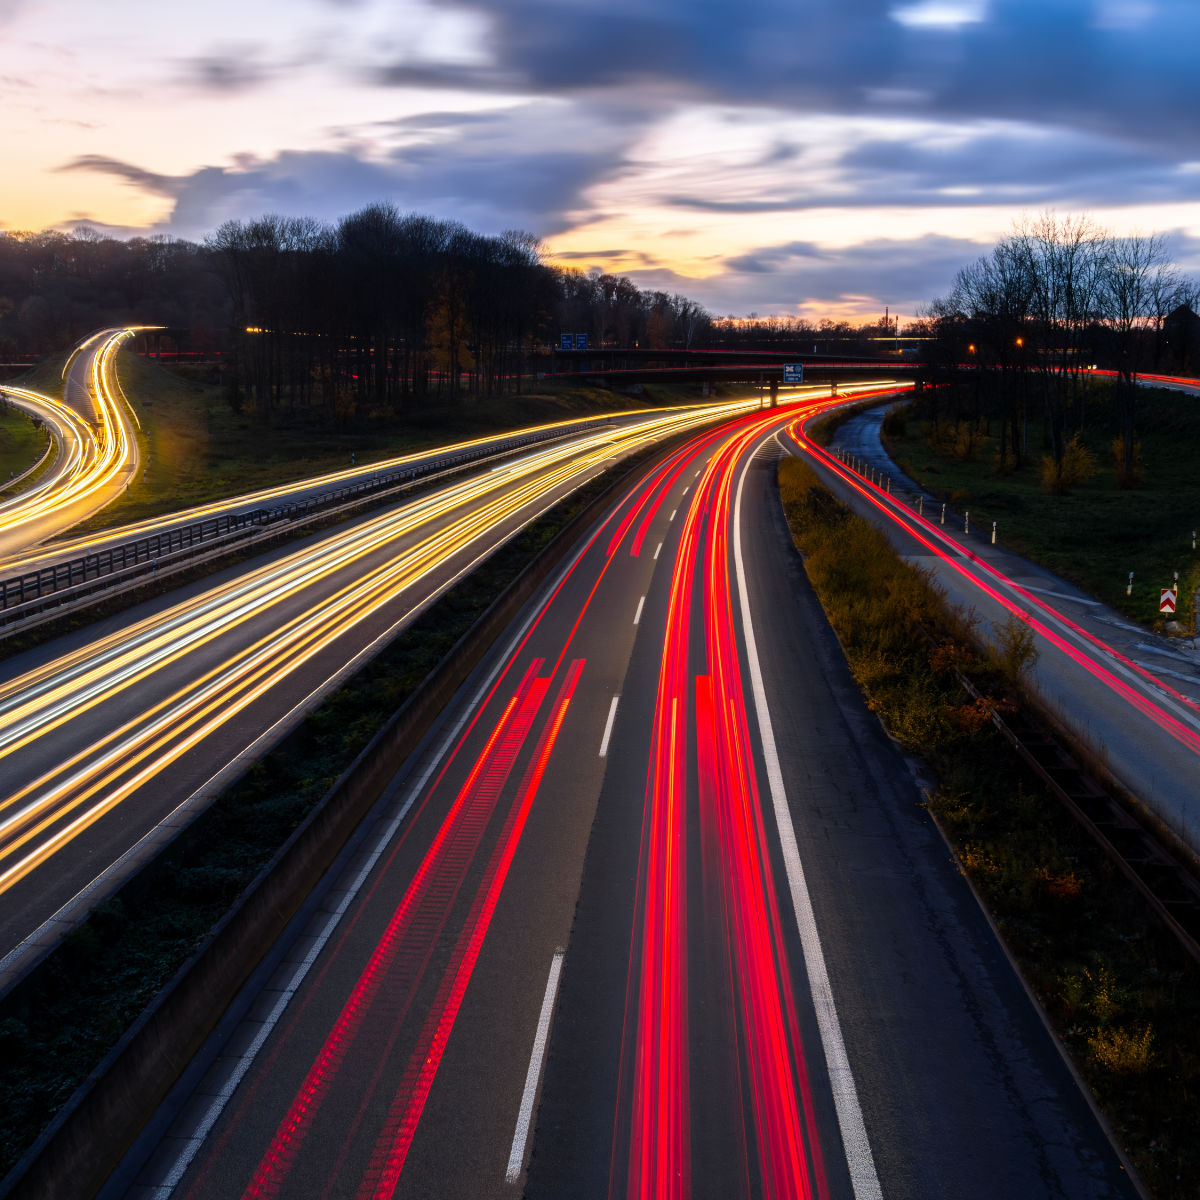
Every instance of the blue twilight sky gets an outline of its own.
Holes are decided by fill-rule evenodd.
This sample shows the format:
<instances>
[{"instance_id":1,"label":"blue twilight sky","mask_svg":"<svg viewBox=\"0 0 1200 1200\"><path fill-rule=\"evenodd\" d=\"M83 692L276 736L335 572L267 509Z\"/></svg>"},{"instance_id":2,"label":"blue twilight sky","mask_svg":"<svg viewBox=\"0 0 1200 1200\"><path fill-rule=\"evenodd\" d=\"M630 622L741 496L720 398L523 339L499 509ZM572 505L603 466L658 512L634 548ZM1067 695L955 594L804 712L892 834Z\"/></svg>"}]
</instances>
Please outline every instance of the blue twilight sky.
<instances>
[{"instance_id":1,"label":"blue twilight sky","mask_svg":"<svg viewBox=\"0 0 1200 1200\"><path fill-rule=\"evenodd\" d=\"M1112 232L1165 232L1182 267L1200 275L1200 0L509 0L181 0L166 5L145 0L0 0L0 101L3 117L0 229L33 229L85 221L101 229L201 238L226 219L276 212L334 219L376 199L463 222L485 233L520 227L539 235L558 262L630 274L640 285L684 292L717 313L873 317L886 305L905 316L948 289L955 270L985 251L1023 215L1087 211Z\"/></svg>"}]
</instances>

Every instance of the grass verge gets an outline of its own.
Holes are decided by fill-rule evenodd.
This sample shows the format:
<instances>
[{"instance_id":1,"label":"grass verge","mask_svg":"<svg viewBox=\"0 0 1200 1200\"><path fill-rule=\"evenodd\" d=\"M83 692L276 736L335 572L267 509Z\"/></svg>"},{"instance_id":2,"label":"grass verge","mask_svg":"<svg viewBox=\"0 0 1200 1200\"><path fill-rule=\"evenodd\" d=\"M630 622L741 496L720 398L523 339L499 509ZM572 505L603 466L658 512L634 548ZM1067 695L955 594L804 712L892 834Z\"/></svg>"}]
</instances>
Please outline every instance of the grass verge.
<instances>
[{"instance_id":1,"label":"grass verge","mask_svg":"<svg viewBox=\"0 0 1200 1200\"><path fill-rule=\"evenodd\" d=\"M322 797L346 767L500 593L582 508L637 462L631 458L599 477L533 524L449 592L308 718L301 731L258 763L190 825L160 856L104 903L0 1003L0 1109L7 1117L0 1127L0 1178L9 1170Z\"/></svg>"},{"instance_id":2,"label":"grass verge","mask_svg":"<svg viewBox=\"0 0 1200 1200\"><path fill-rule=\"evenodd\" d=\"M1138 443L1141 466L1136 478L1122 480L1112 446L1120 425L1112 386L1093 382L1087 393L1087 423L1078 443L1084 454L1084 476L1060 495L1045 491L1040 478L1041 460L1049 453L1043 424L1031 416L1027 429L1028 452L1020 469L999 468L998 420L953 419L953 397L939 396L939 420L933 420L927 404L917 401L906 414L885 421L883 434L890 455L905 472L959 511L969 508L973 525L983 530L996 520L1001 542L1041 564L1148 627L1164 625L1158 610L1161 589L1170 585L1177 570L1180 578L1179 621L1191 630L1195 618L1192 599L1200 580L1200 553L1192 549L1192 531L1200 528L1200 476L1194 468L1200 439L1200 406L1195 397L1164 389L1143 388L1138 390ZM1125 595L1131 570L1134 574L1132 596Z\"/></svg>"},{"instance_id":3,"label":"grass verge","mask_svg":"<svg viewBox=\"0 0 1200 1200\"><path fill-rule=\"evenodd\" d=\"M1025 769L989 721L992 708L1015 702L1023 658L1018 647L1005 659L983 659L971 646L968 629L945 609L929 576L899 559L879 532L840 504L798 459L781 461L778 482L789 525L812 582L869 705L903 747L926 760L939 782L928 806L956 851L961 866L985 901L1015 958L1146 1185L1163 1198L1200 1195L1200 970L1080 827ZM950 668L957 667L985 694L984 703L969 703Z\"/></svg>"},{"instance_id":4,"label":"grass verge","mask_svg":"<svg viewBox=\"0 0 1200 1200\"><path fill-rule=\"evenodd\" d=\"M45 452L50 436L42 429L35 428L31 417L20 409L6 403L0 403L0 496L4 493L9 482L36 464Z\"/></svg>"},{"instance_id":5,"label":"grass verge","mask_svg":"<svg viewBox=\"0 0 1200 1200\"><path fill-rule=\"evenodd\" d=\"M537 424L620 411L699 402L698 389L654 387L633 396L581 383L559 384L551 380L536 381L535 390L518 396L422 402L394 416L334 426L299 413L279 412L268 426L250 413L235 414L203 369L175 372L126 351L118 359L118 379L140 422L143 476L133 482L128 492L71 533L111 527L348 467L353 462L364 464L473 437L497 434Z\"/></svg>"}]
</instances>

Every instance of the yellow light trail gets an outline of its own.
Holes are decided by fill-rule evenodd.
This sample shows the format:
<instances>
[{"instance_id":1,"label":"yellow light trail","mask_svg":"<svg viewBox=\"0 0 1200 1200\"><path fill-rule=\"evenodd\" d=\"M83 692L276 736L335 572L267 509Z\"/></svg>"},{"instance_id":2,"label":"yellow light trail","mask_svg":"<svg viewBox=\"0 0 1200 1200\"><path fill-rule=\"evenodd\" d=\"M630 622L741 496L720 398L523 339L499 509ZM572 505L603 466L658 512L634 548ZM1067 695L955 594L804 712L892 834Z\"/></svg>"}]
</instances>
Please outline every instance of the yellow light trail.
<instances>
[{"instance_id":1,"label":"yellow light trail","mask_svg":"<svg viewBox=\"0 0 1200 1200\"><path fill-rule=\"evenodd\" d=\"M670 414L626 428L603 427L567 444L546 447L496 471L468 478L220 587L0 686L0 769L20 751L61 732L63 725L114 700L130 688L152 689L154 676L289 598L361 563L363 572L247 646L232 650L218 666L198 670L197 677L10 794L0 805L0 893L8 889L165 768L329 646L335 639L460 554L474 557L433 590L415 596L406 617L426 605L494 547L496 526L526 510L520 525L528 522L559 488L575 486L612 457L749 406L743 403ZM363 561L406 536L417 540L374 566Z\"/></svg>"},{"instance_id":2,"label":"yellow light trail","mask_svg":"<svg viewBox=\"0 0 1200 1200\"><path fill-rule=\"evenodd\" d=\"M366 465L360 465L208 503L186 510L178 511L132 524L57 543L52 551L22 556L21 565L35 565L42 557L60 559L89 553L96 547L118 540L133 540L180 524L197 522L222 513L267 506L296 498L297 494L308 494L366 480L367 472L383 474L398 471L427 462L431 458L468 452L524 435L553 435L555 430L565 431L590 419L619 421L680 412L679 407L625 410L591 418L577 417L525 427L502 434L491 434L389 458Z\"/></svg>"},{"instance_id":3,"label":"yellow light trail","mask_svg":"<svg viewBox=\"0 0 1200 1200\"><path fill-rule=\"evenodd\" d=\"M17 755L54 737L65 743L67 724L108 705L117 713L122 693L147 694L147 707L63 758L0 801L0 894L8 890L107 813L323 651L346 632L448 565L457 554L466 559L448 578L415 594L393 628L419 612L496 547L496 527L515 518L518 528L534 519L559 491L577 486L614 457L756 405L750 400L699 409L669 411L634 426L602 426L568 442L543 447L499 468L466 478L296 552L0 685L0 772L8 775ZM270 631L222 652L215 644L219 638L235 638L237 627L321 584L334 588ZM175 690L154 699L155 677L191 657L196 675ZM204 664L205 649L224 656L217 665ZM315 697L337 682L333 677L310 693ZM349 573L349 583L334 582L338 573Z\"/></svg>"},{"instance_id":4,"label":"yellow light trail","mask_svg":"<svg viewBox=\"0 0 1200 1200\"><path fill-rule=\"evenodd\" d=\"M46 423L59 446L61 459L37 484L0 505L0 533L17 530L48 517L63 517L63 528L82 519L116 496L119 476L132 470L137 460L137 448L124 414L131 411L123 400L116 377L115 358L121 343L143 326L95 334L75 349L67 365L99 340L102 344L92 352L88 388L98 417L94 425L64 402L27 389L6 385L4 389L14 402Z\"/></svg>"}]
</instances>

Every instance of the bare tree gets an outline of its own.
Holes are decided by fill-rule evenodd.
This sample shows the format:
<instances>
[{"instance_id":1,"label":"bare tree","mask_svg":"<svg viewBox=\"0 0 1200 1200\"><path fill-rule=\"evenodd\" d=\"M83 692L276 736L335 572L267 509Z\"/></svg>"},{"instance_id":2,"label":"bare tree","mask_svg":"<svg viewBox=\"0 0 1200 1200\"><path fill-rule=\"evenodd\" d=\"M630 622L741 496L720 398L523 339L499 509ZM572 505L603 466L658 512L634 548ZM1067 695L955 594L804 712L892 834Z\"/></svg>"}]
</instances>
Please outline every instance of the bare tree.
<instances>
[{"instance_id":1,"label":"bare tree","mask_svg":"<svg viewBox=\"0 0 1200 1200\"><path fill-rule=\"evenodd\" d=\"M1104 321L1114 337L1122 448L1121 474L1127 479L1132 478L1135 458L1135 420L1137 381L1137 339L1156 318L1156 291L1165 285L1165 273L1169 267L1162 235L1139 235L1108 239L1099 299Z\"/></svg>"}]
</instances>

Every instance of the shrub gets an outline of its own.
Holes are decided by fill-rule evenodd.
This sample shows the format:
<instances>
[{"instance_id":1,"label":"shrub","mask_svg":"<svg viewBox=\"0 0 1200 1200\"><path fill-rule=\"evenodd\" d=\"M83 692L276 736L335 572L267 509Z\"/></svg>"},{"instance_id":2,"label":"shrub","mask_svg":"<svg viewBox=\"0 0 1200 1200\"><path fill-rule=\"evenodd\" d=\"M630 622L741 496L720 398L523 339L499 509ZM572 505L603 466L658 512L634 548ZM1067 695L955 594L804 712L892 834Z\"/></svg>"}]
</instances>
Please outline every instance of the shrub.
<instances>
[{"instance_id":1,"label":"shrub","mask_svg":"<svg viewBox=\"0 0 1200 1200\"><path fill-rule=\"evenodd\" d=\"M885 438L903 438L906 433L906 418L903 406L896 406L888 410L882 423L882 433Z\"/></svg>"},{"instance_id":2,"label":"shrub","mask_svg":"<svg viewBox=\"0 0 1200 1200\"><path fill-rule=\"evenodd\" d=\"M993 663L1010 686L1018 687L1037 661L1037 648L1033 631L1025 617L1011 613L1008 618L994 629L991 653Z\"/></svg>"},{"instance_id":3,"label":"shrub","mask_svg":"<svg viewBox=\"0 0 1200 1200\"><path fill-rule=\"evenodd\" d=\"M1141 442L1135 440L1133 450L1133 461L1130 469L1126 469L1124 458L1124 439L1119 436L1111 442L1111 455L1119 486L1123 488L1139 487L1144 482L1145 470Z\"/></svg>"},{"instance_id":4,"label":"shrub","mask_svg":"<svg viewBox=\"0 0 1200 1200\"><path fill-rule=\"evenodd\" d=\"M1134 1031L1119 1027L1099 1030L1088 1038L1088 1045L1098 1063L1103 1067L1116 1074L1143 1074L1153 1065L1153 1030L1148 1024L1143 1030Z\"/></svg>"},{"instance_id":5,"label":"shrub","mask_svg":"<svg viewBox=\"0 0 1200 1200\"><path fill-rule=\"evenodd\" d=\"M1085 481L1095 475L1097 469L1094 456L1077 432L1065 446L1061 463L1049 456L1042 456L1039 462L1039 480L1043 490L1053 494L1064 494L1069 488Z\"/></svg>"}]
</instances>

